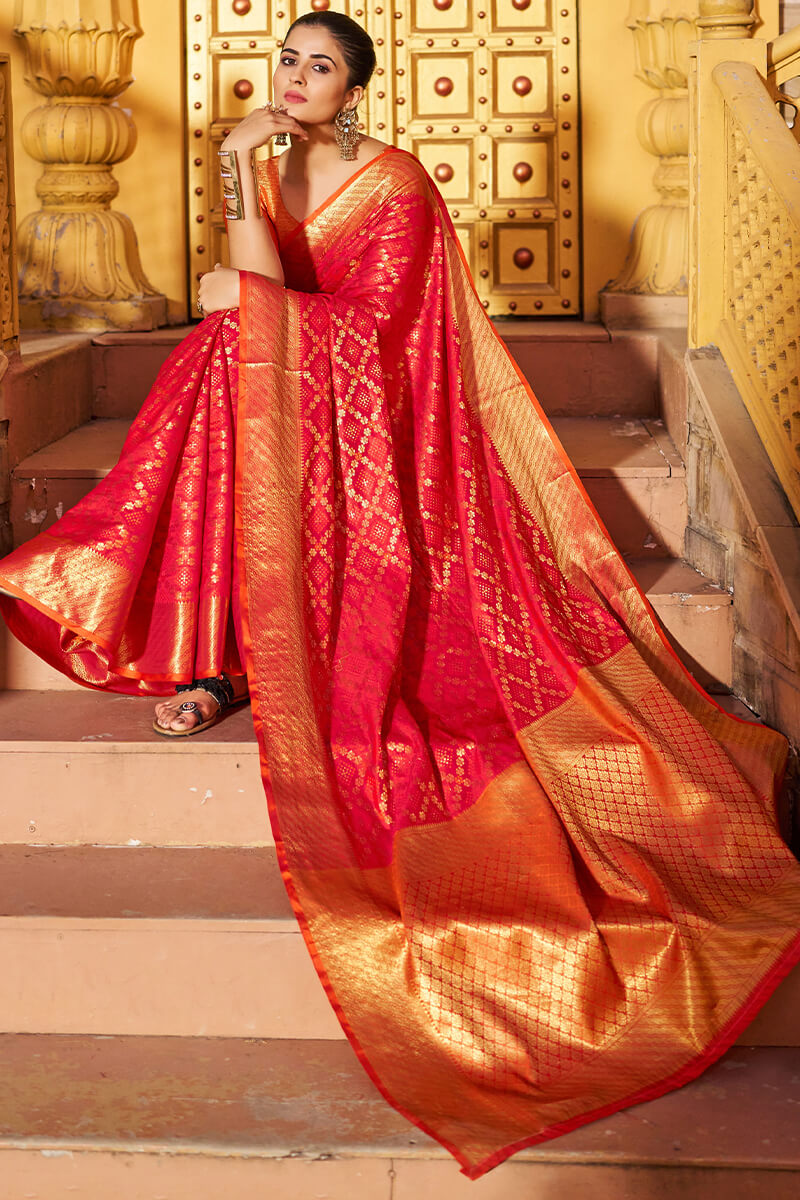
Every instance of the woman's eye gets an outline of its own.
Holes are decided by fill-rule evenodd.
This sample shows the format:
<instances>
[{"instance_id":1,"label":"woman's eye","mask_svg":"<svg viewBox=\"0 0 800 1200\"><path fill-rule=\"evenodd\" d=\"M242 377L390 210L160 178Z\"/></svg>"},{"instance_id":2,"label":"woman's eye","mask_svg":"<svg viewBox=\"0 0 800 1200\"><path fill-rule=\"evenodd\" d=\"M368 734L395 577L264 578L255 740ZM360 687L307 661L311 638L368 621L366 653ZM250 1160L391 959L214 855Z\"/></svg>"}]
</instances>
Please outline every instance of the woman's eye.
<instances>
[{"instance_id":1,"label":"woman's eye","mask_svg":"<svg viewBox=\"0 0 800 1200\"><path fill-rule=\"evenodd\" d=\"M283 56L280 61L282 65L294 65L295 61L293 57L289 56Z\"/></svg>"},{"instance_id":2,"label":"woman's eye","mask_svg":"<svg viewBox=\"0 0 800 1200\"><path fill-rule=\"evenodd\" d=\"M322 64L315 64L315 69L322 73L328 73L329 69L326 65Z\"/></svg>"}]
</instances>

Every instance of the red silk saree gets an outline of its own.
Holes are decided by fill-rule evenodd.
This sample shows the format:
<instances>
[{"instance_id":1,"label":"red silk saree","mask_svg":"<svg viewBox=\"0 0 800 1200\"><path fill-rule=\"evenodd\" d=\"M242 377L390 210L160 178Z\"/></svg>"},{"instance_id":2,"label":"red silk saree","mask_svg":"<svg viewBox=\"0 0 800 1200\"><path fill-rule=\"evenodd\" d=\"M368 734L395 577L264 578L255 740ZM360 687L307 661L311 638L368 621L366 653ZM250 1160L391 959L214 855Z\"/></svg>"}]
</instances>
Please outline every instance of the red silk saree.
<instances>
[{"instance_id":1,"label":"red silk saree","mask_svg":"<svg viewBox=\"0 0 800 1200\"><path fill-rule=\"evenodd\" d=\"M276 228L287 288L243 272L239 311L210 315L172 354L148 398L115 471L62 521L0 563L4 613L14 632L53 664L91 687L163 695L177 681L247 665L270 813L284 877L322 983L361 1061L391 1103L450 1150L472 1179L522 1148L689 1081L725 1050L800 956L800 867L778 833L774 798L787 753L782 736L722 713L681 668L588 502L544 416L481 310L442 201L414 157L390 148L305 221L297 223L282 206L274 159L262 167L262 201Z\"/></svg>"}]
</instances>

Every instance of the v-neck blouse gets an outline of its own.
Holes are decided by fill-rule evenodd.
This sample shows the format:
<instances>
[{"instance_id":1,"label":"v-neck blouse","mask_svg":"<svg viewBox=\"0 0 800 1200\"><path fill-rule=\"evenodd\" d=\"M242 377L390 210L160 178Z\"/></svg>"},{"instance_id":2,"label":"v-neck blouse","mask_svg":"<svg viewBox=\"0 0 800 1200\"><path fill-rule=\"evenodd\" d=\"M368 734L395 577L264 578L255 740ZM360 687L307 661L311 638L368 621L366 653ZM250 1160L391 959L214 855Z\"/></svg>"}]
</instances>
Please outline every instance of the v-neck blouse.
<instances>
[{"instance_id":1,"label":"v-neck blouse","mask_svg":"<svg viewBox=\"0 0 800 1200\"><path fill-rule=\"evenodd\" d=\"M310 225L362 175L391 152L396 152L395 146L388 146L378 154L367 162L345 181L302 221L298 221L287 209L282 198L278 165L280 156L276 155L260 162L258 171L260 190L269 216L275 227L281 242Z\"/></svg>"}]
</instances>

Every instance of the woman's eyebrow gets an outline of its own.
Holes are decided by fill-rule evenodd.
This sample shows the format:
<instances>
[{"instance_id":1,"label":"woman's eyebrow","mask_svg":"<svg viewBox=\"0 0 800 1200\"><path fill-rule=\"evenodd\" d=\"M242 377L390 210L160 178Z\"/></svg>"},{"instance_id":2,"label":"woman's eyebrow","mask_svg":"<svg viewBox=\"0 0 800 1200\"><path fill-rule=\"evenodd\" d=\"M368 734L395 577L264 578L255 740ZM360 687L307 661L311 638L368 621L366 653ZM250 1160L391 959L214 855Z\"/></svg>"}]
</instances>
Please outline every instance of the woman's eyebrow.
<instances>
[{"instance_id":1,"label":"woman's eyebrow","mask_svg":"<svg viewBox=\"0 0 800 1200\"><path fill-rule=\"evenodd\" d=\"M315 59L326 59L336 66L335 62L331 57L324 54L313 54L308 57ZM282 49L282 53L291 53L296 55L299 53L290 47L284 46Z\"/></svg>"}]
</instances>

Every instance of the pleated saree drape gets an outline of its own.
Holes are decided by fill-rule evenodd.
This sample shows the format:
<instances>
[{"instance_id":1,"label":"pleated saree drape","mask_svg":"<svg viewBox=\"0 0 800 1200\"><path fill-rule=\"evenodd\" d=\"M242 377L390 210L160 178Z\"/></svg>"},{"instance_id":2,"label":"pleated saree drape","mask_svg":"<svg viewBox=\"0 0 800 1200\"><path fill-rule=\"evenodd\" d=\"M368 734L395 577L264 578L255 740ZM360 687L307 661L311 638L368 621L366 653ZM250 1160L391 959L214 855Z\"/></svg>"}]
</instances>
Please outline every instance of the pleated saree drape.
<instances>
[{"instance_id":1,"label":"pleated saree drape","mask_svg":"<svg viewBox=\"0 0 800 1200\"><path fill-rule=\"evenodd\" d=\"M547 422L480 308L441 199L413 156L389 148L302 224L282 206L275 159L262 166L262 198L278 237L287 288L244 272L240 310L209 317L176 349L151 393L115 472L60 523L0 563L0 583L21 599L2 603L12 629L52 663L91 686L163 695L175 680L247 665L270 813L284 878L322 982L359 1057L390 1102L449 1149L473 1179L518 1149L686 1082L724 1052L800 955L800 868L776 829L775 791L787 754L782 736L725 715L682 670L595 515Z\"/></svg>"}]
</instances>

